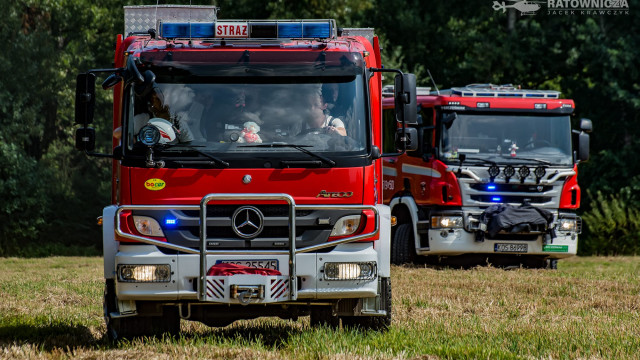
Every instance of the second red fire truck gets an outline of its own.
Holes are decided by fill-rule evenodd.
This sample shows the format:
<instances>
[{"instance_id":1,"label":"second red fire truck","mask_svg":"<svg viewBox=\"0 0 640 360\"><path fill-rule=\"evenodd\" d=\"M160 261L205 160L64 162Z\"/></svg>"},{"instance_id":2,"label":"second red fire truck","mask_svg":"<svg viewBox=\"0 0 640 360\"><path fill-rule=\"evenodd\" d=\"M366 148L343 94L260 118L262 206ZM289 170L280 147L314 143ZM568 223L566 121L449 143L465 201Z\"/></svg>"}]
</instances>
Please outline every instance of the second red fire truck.
<instances>
[{"instance_id":1,"label":"second red fire truck","mask_svg":"<svg viewBox=\"0 0 640 360\"><path fill-rule=\"evenodd\" d=\"M580 188L577 181L579 163L588 159L590 121L585 119L580 121L580 130L571 130L571 116L575 109L573 100L562 99L558 91L526 90L507 85L476 84L438 92L418 89L418 122L410 126L418 130L418 151L384 159L384 198L398 222L392 233L392 263L400 264L415 261L418 255L429 261L466 265L489 262L498 265L556 268L557 260L577 254L581 220L574 211L580 207ZM394 117L394 100L391 92L384 101L384 117ZM395 134L396 129L387 123L389 135Z\"/></svg>"}]
</instances>

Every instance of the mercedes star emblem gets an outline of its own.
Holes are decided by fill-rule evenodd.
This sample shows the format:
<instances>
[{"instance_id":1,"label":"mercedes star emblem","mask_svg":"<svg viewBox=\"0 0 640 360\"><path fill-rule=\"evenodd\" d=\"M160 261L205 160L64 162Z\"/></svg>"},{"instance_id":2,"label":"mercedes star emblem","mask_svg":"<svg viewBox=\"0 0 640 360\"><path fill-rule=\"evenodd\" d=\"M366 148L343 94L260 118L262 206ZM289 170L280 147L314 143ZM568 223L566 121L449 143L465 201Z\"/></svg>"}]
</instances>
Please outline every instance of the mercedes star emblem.
<instances>
[{"instance_id":1,"label":"mercedes star emblem","mask_svg":"<svg viewBox=\"0 0 640 360\"><path fill-rule=\"evenodd\" d=\"M242 238L249 239L257 237L262 232L263 228L264 216L260 210L252 206L244 206L237 209L234 213L232 219L232 228L235 233Z\"/></svg>"}]
</instances>

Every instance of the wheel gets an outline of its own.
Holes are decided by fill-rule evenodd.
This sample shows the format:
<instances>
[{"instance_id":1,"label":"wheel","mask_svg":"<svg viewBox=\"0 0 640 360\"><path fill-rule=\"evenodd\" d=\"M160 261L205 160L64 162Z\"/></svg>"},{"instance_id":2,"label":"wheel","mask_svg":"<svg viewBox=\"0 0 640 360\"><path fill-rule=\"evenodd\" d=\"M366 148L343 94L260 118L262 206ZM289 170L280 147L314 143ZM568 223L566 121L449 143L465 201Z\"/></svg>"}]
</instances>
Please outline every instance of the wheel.
<instances>
[{"instance_id":1,"label":"wheel","mask_svg":"<svg viewBox=\"0 0 640 360\"><path fill-rule=\"evenodd\" d=\"M558 259L550 259L547 261L549 261L547 269L556 270L557 270L557 267Z\"/></svg>"},{"instance_id":2,"label":"wheel","mask_svg":"<svg viewBox=\"0 0 640 360\"><path fill-rule=\"evenodd\" d=\"M381 300L383 303L383 307L386 312L386 316L346 316L341 318L343 327L348 328L360 328L364 330L386 331L391 324L392 311L391 307L392 299L390 278L381 278L380 286Z\"/></svg>"},{"instance_id":3,"label":"wheel","mask_svg":"<svg viewBox=\"0 0 640 360\"><path fill-rule=\"evenodd\" d=\"M327 326L331 328L337 328L339 325L339 317L333 314L332 308L328 306L317 307L313 307L310 312L310 324L312 327Z\"/></svg>"},{"instance_id":4,"label":"wheel","mask_svg":"<svg viewBox=\"0 0 640 360\"><path fill-rule=\"evenodd\" d=\"M117 312L117 299L115 293L115 284L113 280L107 279L104 292L103 305L104 315L107 331L107 337L113 341L125 338L159 335L166 333L173 335L177 334L180 330L180 319L177 307L164 307L162 316L142 316L138 315L129 317L115 318L111 317L111 312Z\"/></svg>"},{"instance_id":5,"label":"wheel","mask_svg":"<svg viewBox=\"0 0 640 360\"><path fill-rule=\"evenodd\" d=\"M415 262L416 258L415 243L414 239L413 228L411 224L406 223L404 224L400 224L396 230L391 245L391 264L400 265L407 263L411 263Z\"/></svg>"}]
</instances>

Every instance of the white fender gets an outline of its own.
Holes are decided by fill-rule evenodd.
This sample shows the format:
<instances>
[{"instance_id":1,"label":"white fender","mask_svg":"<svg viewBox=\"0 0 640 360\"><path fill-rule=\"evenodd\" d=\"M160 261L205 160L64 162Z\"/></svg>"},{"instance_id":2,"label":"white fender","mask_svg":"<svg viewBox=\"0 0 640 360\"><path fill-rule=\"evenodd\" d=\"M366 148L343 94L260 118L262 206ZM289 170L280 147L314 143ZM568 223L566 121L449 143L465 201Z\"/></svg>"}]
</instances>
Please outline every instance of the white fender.
<instances>
[{"instance_id":1,"label":"white fender","mask_svg":"<svg viewBox=\"0 0 640 360\"><path fill-rule=\"evenodd\" d=\"M111 279L115 278L115 259L118 248L117 243L115 240L115 214L118 207L114 205L103 208L103 222L102 226L103 238L104 274L105 279Z\"/></svg>"},{"instance_id":2,"label":"white fender","mask_svg":"<svg viewBox=\"0 0 640 360\"><path fill-rule=\"evenodd\" d=\"M415 248L418 249L420 248L420 239L419 235L417 231L418 213L418 207L413 198L409 196L403 196L392 199L389 205L393 214L393 208L398 205L401 204L405 206L409 209L410 216L414 234Z\"/></svg>"},{"instance_id":3,"label":"white fender","mask_svg":"<svg viewBox=\"0 0 640 360\"><path fill-rule=\"evenodd\" d=\"M376 207L379 214L380 228L379 239L375 243L375 248L378 254L378 273L380 277L391 277L390 269L391 239L390 240L391 218L391 212L389 206L378 204Z\"/></svg>"}]
</instances>

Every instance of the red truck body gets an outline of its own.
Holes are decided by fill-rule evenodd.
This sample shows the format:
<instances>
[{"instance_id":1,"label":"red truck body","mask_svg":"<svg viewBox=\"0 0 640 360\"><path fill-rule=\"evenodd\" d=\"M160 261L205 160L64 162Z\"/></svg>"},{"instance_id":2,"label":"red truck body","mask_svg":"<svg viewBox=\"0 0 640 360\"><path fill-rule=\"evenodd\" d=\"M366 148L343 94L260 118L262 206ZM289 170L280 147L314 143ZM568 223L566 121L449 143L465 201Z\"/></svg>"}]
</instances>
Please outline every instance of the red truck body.
<instances>
[{"instance_id":1,"label":"red truck body","mask_svg":"<svg viewBox=\"0 0 640 360\"><path fill-rule=\"evenodd\" d=\"M125 8L126 39L118 35L114 69L92 70L78 76L76 122L84 125L77 133L78 148L89 152L93 146L91 101L96 73L111 73L102 86L113 89L113 120L114 138L112 204L103 210L103 238L105 262L105 317L109 336L118 338L179 329L180 319L199 321L212 326L223 326L237 320L270 315L290 319L311 314L311 323L385 329L391 320L390 258L390 209L382 203L382 120L381 71L380 47L372 29L344 29L339 32L333 20L217 20L215 6L138 6ZM405 89L415 97L415 77Z\"/></svg>"}]
</instances>

